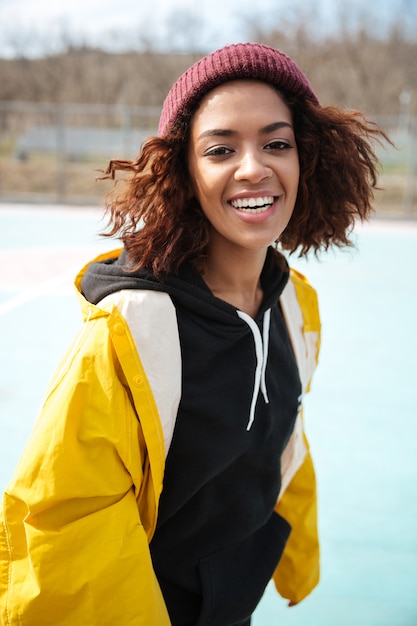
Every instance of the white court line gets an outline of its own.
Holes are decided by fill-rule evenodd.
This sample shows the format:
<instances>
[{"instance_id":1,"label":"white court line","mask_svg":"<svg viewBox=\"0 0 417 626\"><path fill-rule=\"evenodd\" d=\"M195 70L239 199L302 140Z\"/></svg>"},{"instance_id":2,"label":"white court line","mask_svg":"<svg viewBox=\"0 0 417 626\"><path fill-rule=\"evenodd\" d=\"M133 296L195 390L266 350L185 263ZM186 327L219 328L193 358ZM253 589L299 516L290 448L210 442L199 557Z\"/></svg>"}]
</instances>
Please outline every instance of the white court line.
<instances>
[{"instance_id":1,"label":"white court line","mask_svg":"<svg viewBox=\"0 0 417 626\"><path fill-rule=\"evenodd\" d=\"M39 284L15 296L3 303L0 303L0 315L7 313L14 309L19 307L40 296L53 292L58 286L74 277L77 270L71 269L54 278Z\"/></svg>"},{"instance_id":2,"label":"white court line","mask_svg":"<svg viewBox=\"0 0 417 626\"><path fill-rule=\"evenodd\" d=\"M102 206L84 205L77 206L69 205L57 205L53 204L49 205L23 204L0 203L0 214L8 216L23 216L27 215L32 217L34 214L47 217L54 216L60 216L71 217L78 220L83 218L90 219L93 217L104 217L105 210Z\"/></svg>"}]
</instances>

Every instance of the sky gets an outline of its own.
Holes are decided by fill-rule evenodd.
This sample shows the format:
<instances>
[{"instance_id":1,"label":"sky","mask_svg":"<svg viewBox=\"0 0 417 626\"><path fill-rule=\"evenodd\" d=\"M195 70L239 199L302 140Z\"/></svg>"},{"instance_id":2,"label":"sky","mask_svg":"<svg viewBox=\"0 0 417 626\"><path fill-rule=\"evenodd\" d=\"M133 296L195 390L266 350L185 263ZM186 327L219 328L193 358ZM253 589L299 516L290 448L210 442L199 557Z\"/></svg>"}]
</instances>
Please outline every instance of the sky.
<instances>
[{"instance_id":1,"label":"sky","mask_svg":"<svg viewBox=\"0 0 417 626\"><path fill-rule=\"evenodd\" d=\"M365 0L254 0L71 0L64 2L49 0L0 0L0 56L14 56L23 50L33 55L54 51L67 36L74 43L85 43L114 50L141 47L168 50L194 49L208 51L229 43L251 39L251 26L256 23L266 26L292 19L302 11L319 34L335 28L341 21L341 6L349 7L349 13L366 19L373 5L373 19L382 25L407 11L417 28L417 0L380 0L376 5Z\"/></svg>"}]
</instances>

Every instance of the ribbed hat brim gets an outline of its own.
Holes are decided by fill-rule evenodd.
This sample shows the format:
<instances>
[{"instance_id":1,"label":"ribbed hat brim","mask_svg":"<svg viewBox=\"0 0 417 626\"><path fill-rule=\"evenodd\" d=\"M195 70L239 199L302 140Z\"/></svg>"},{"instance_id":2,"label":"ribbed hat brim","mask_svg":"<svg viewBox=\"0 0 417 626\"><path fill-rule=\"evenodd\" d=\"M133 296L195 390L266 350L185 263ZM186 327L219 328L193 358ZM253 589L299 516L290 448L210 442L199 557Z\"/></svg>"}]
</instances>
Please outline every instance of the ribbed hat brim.
<instances>
[{"instance_id":1,"label":"ribbed hat brim","mask_svg":"<svg viewBox=\"0 0 417 626\"><path fill-rule=\"evenodd\" d=\"M222 84L231 80L248 79L264 81L289 94L303 98L308 98L314 102L319 103L318 99L305 75L292 59L282 52L266 45L255 43L242 43L226 46L202 58L181 75L171 88L164 102L160 118L158 132L159 136L166 136L175 125L178 118L185 113L193 110L196 105L209 91Z\"/></svg>"}]
</instances>

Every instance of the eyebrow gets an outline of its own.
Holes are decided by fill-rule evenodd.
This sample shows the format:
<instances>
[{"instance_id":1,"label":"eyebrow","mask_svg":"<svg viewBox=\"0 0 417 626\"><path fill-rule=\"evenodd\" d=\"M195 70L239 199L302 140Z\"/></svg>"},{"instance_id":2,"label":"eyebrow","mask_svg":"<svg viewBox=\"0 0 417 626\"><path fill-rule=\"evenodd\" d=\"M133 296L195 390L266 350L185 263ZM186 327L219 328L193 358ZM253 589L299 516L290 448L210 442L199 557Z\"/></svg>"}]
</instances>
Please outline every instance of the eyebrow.
<instances>
[{"instance_id":1,"label":"eyebrow","mask_svg":"<svg viewBox=\"0 0 417 626\"><path fill-rule=\"evenodd\" d=\"M209 129L200 134L197 140L200 140L206 137L219 136L226 137L236 135L236 131L229 129ZM293 129L293 126L289 123L284 121L280 121L269 124L260 129L260 134L268 134L282 128L288 128Z\"/></svg>"}]
</instances>

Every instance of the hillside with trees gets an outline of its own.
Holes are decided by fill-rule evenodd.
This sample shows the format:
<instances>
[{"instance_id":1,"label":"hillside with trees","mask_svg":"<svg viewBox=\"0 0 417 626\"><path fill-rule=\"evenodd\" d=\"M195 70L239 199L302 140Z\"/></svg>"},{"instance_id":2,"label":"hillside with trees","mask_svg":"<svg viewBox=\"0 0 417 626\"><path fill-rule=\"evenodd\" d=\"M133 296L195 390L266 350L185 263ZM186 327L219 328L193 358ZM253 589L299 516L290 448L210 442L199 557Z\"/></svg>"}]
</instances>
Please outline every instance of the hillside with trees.
<instances>
[{"instance_id":1,"label":"hillside with trees","mask_svg":"<svg viewBox=\"0 0 417 626\"><path fill-rule=\"evenodd\" d=\"M415 92L410 104L412 113L417 113L417 23L414 33L410 30L406 15L402 16L382 33L376 32L369 20L357 23L355 28L341 27L319 38L315 33L314 22L305 15L301 15L290 23L284 22L268 30L255 22L251 27L251 39L277 47L291 56L307 74L323 102L361 109L372 115L397 114L400 104L400 94L405 91ZM73 42L70 36L63 34L59 52L48 51L46 42L44 57L31 58L22 42L16 45L16 56L10 59L0 58L0 101L67 102L160 106L167 91L176 78L194 61L205 53L199 50L183 53L161 53L142 41L137 50L113 53Z\"/></svg>"}]
</instances>

